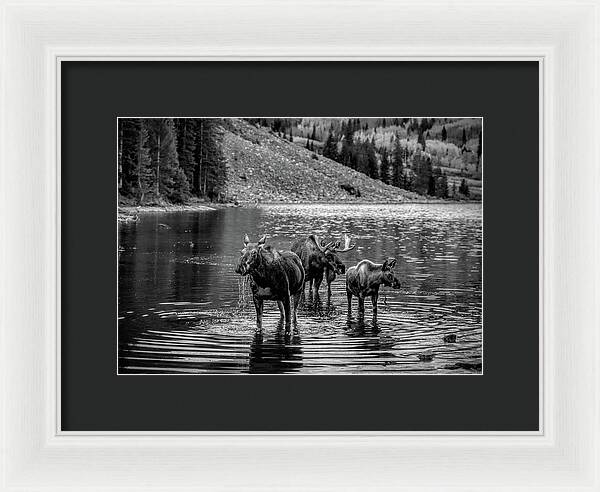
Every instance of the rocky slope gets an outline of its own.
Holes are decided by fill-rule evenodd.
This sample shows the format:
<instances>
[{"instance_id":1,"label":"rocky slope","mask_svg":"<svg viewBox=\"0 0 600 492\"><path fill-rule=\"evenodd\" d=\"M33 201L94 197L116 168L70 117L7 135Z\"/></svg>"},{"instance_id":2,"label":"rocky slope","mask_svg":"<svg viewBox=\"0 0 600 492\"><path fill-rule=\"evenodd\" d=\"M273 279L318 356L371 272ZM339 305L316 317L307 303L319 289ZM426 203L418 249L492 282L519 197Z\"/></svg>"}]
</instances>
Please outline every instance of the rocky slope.
<instances>
[{"instance_id":1,"label":"rocky slope","mask_svg":"<svg viewBox=\"0 0 600 492\"><path fill-rule=\"evenodd\" d=\"M258 128L244 120L229 120L226 124L223 141L223 153L226 161L227 173L226 200L242 203L275 202L299 203L316 202L391 202L424 201L424 197L385 184L312 152L279 137L266 128Z\"/></svg>"}]
</instances>

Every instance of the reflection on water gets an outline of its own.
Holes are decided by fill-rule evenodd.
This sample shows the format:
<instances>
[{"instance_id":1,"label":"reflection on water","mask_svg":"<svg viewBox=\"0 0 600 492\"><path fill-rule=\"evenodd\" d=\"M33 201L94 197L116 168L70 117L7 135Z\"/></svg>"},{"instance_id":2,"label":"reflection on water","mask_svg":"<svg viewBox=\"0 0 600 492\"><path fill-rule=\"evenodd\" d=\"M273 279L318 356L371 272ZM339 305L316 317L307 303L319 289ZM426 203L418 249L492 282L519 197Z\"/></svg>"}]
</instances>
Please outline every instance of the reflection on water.
<instances>
[{"instance_id":1,"label":"reflection on water","mask_svg":"<svg viewBox=\"0 0 600 492\"><path fill-rule=\"evenodd\" d=\"M289 372L297 372L301 370L302 366L302 353L300 337L298 333L286 333L280 322L274 335L265 339L265 332L256 332L250 345L249 362L249 372L254 373L279 374Z\"/></svg>"},{"instance_id":2,"label":"reflection on water","mask_svg":"<svg viewBox=\"0 0 600 492\"><path fill-rule=\"evenodd\" d=\"M273 374L296 373L426 373L449 374L481 372L482 338L482 217L480 204L446 204L442 205L277 205L251 209L228 208L214 211L152 214L143 215L137 223L119 225L119 373L166 373L263 373ZM318 297L307 296L299 310L297 330L287 335L279 322L279 312L275 303L266 301L262 333L255 333L255 312L246 280L233 272L246 231L254 237L265 234L278 249L288 249L295 238L312 233L334 238L349 232L358 247L342 256L347 267L365 258L380 262L391 255L399 260L395 270L402 281L401 290L381 289L378 318L372 320L370 300L366 301L365 319L357 318L356 307L348 315L343 274L332 285L332 296L328 299L325 282Z\"/></svg>"}]
</instances>

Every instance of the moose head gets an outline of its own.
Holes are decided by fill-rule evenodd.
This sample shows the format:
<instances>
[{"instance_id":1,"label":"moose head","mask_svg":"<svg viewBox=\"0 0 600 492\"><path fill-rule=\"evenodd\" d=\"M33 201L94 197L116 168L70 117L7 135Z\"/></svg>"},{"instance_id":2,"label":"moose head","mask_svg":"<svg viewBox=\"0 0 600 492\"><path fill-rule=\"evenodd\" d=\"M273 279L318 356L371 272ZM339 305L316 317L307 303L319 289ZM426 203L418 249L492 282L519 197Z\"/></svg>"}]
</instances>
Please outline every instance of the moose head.
<instances>
[{"instance_id":1,"label":"moose head","mask_svg":"<svg viewBox=\"0 0 600 492\"><path fill-rule=\"evenodd\" d=\"M321 253L322 254L323 262L337 274L345 274L345 266L339 257L338 254L347 252L355 248L356 244L350 245L351 240L349 236L345 234L344 237L344 246L341 248L341 241L325 243L325 241L321 240L316 236L314 236L316 245Z\"/></svg>"},{"instance_id":2,"label":"moose head","mask_svg":"<svg viewBox=\"0 0 600 492\"><path fill-rule=\"evenodd\" d=\"M383 285L397 289L401 287L400 280L396 276L393 270L396 265L396 258L389 258L384 261L382 267L381 280Z\"/></svg>"},{"instance_id":3,"label":"moose head","mask_svg":"<svg viewBox=\"0 0 600 492\"><path fill-rule=\"evenodd\" d=\"M258 266L260 264L262 251L265 247L266 235L264 235L255 243L251 243L247 233L244 237L244 246L240 253L241 255L236 265L235 272L243 276L252 273Z\"/></svg>"}]
</instances>

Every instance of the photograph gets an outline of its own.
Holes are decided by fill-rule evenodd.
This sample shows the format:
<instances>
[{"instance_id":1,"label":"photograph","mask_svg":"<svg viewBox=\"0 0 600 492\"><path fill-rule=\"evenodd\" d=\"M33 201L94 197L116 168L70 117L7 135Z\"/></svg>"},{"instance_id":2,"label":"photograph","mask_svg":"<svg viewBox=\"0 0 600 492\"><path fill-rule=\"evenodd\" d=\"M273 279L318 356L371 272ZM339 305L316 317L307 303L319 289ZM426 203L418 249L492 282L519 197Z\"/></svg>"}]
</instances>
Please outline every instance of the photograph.
<instances>
[{"instance_id":1,"label":"photograph","mask_svg":"<svg viewBox=\"0 0 600 492\"><path fill-rule=\"evenodd\" d=\"M361 117L126 117L116 118L117 231L118 317L117 375L483 375L483 117Z\"/></svg>"}]
</instances>

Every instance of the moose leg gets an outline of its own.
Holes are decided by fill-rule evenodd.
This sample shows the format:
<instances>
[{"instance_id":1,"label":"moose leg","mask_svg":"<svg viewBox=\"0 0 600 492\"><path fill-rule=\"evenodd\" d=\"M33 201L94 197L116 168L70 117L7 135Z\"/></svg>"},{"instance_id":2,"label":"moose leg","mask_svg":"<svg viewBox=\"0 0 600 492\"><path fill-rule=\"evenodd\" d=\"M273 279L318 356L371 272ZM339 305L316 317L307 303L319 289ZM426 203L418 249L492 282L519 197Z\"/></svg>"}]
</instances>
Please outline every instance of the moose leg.
<instances>
[{"instance_id":1,"label":"moose leg","mask_svg":"<svg viewBox=\"0 0 600 492\"><path fill-rule=\"evenodd\" d=\"M285 325L286 331L290 331L291 325L291 302L289 292L284 299L282 300L285 316Z\"/></svg>"},{"instance_id":2,"label":"moose leg","mask_svg":"<svg viewBox=\"0 0 600 492\"><path fill-rule=\"evenodd\" d=\"M376 317L377 315L377 309L378 297L378 293L376 293L371 296L371 297L373 308L373 316Z\"/></svg>"},{"instance_id":3,"label":"moose leg","mask_svg":"<svg viewBox=\"0 0 600 492\"><path fill-rule=\"evenodd\" d=\"M315 297L319 295L319 289L323 279L322 275L321 277L314 278L314 291Z\"/></svg>"},{"instance_id":4,"label":"moose leg","mask_svg":"<svg viewBox=\"0 0 600 492\"><path fill-rule=\"evenodd\" d=\"M285 316L285 314L283 304L281 301L277 301L278 308L280 312L280 319L283 320Z\"/></svg>"},{"instance_id":5,"label":"moose leg","mask_svg":"<svg viewBox=\"0 0 600 492\"><path fill-rule=\"evenodd\" d=\"M308 285L308 298L305 300L307 300L309 305L311 305L313 301L313 279L309 279L311 280L307 281Z\"/></svg>"},{"instance_id":6,"label":"moose leg","mask_svg":"<svg viewBox=\"0 0 600 492\"><path fill-rule=\"evenodd\" d=\"M312 279L306 279L303 285L302 292L302 300L304 304L308 301L308 303L312 302ZM306 296L306 288L308 284L308 299Z\"/></svg>"},{"instance_id":7,"label":"moose leg","mask_svg":"<svg viewBox=\"0 0 600 492\"><path fill-rule=\"evenodd\" d=\"M254 302L256 310L257 322L257 330L262 330L262 326L263 304L263 300L258 298L254 297Z\"/></svg>"},{"instance_id":8,"label":"moose leg","mask_svg":"<svg viewBox=\"0 0 600 492\"><path fill-rule=\"evenodd\" d=\"M351 291L347 289L347 294L348 310L349 315L351 312L352 294Z\"/></svg>"},{"instance_id":9,"label":"moose leg","mask_svg":"<svg viewBox=\"0 0 600 492\"><path fill-rule=\"evenodd\" d=\"M297 309L300 299L300 295L301 294L297 293L293 295L293 322L296 326L297 324Z\"/></svg>"},{"instance_id":10,"label":"moose leg","mask_svg":"<svg viewBox=\"0 0 600 492\"><path fill-rule=\"evenodd\" d=\"M335 272L334 271L330 269L326 269L325 272L325 276L327 284L328 298L331 298L332 293L331 290L331 285L336 278L337 277Z\"/></svg>"},{"instance_id":11,"label":"moose leg","mask_svg":"<svg viewBox=\"0 0 600 492\"><path fill-rule=\"evenodd\" d=\"M364 309L365 311L364 304L364 297L359 296L358 299L358 312L359 316L364 316Z\"/></svg>"}]
</instances>

